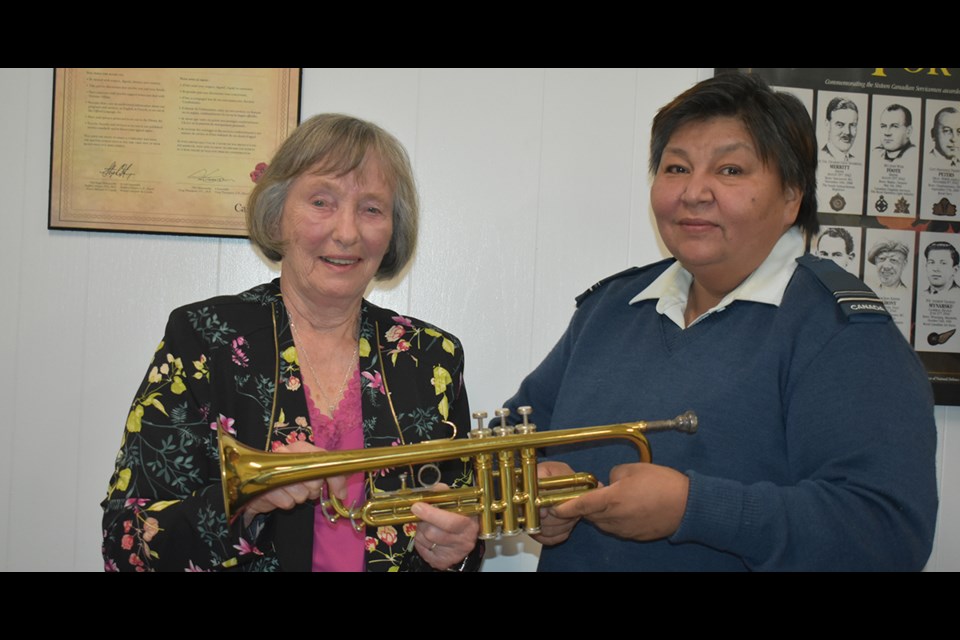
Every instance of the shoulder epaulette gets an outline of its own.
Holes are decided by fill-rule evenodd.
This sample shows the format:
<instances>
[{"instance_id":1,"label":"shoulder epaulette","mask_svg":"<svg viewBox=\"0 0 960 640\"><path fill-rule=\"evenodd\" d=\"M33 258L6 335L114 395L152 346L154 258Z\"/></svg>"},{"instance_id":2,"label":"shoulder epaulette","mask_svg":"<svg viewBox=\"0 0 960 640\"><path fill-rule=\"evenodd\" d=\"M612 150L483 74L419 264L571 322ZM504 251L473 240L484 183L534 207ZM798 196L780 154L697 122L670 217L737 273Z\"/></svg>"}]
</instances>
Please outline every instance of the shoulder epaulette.
<instances>
[{"instance_id":1,"label":"shoulder epaulette","mask_svg":"<svg viewBox=\"0 0 960 640\"><path fill-rule=\"evenodd\" d=\"M641 273L651 268L664 263L674 261L674 258L670 258L640 267L632 267L604 278L597 282L575 298L576 306L579 307L583 301L593 293L608 283L621 278Z\"/></svg>"},{"instance_id":2,"label":"shoulder epaulette","mask_svg":"<svg viewBox=\"0 0 960 640\"><path fill-rule=\"evenodd\" d=\"M821 284L832 294L844 315L851 321L880 321L890 318L889 313L876 293L858 278L845 270L832 260L819 258L809 253L797 259L798 264L813 273Z\"/></svg>"}]
</instances>

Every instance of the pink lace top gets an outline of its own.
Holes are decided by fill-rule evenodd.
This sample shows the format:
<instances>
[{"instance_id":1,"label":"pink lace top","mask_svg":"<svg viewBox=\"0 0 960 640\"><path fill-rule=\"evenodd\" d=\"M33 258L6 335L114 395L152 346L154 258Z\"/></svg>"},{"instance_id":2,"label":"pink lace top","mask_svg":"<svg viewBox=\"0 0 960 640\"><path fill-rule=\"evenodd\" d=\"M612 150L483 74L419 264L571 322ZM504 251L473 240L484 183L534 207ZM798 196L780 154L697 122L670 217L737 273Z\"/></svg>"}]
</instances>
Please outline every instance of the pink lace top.
<instances>
[{"instance_id":1,"label":"pink lace top","mask_svg":"<svg viewBox=\"0 0 960 640\"><path fill-rule=\"evenodd\" d=\"M362 449L364 445L362 424L361 379L357 368L331 418L321 413L313 402L309 388L304 385L315 445L328 450ZM365 530L356 531L350 521L342 518L333 523L328 522L319 506L315 509L314 534L313 571L321 572L336 571L364 571L364 556ZM357 473L348 477L348 499L344 502L345 506L361 505L365 498L365 474Z\"/></svg>"}]
</instances>

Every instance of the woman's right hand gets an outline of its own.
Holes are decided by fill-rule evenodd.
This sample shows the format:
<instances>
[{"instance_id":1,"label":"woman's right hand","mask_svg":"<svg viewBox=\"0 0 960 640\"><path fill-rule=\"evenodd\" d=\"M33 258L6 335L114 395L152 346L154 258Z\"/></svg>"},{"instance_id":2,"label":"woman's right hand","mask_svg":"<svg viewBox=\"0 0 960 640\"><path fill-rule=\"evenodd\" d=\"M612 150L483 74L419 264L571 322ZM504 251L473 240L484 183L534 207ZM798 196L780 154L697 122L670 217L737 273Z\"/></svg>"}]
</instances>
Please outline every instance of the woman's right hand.
<instances>
[{"instance_id":1,"label":"woman's right hand","mask_svg":"<svg viewBox=\"0 0 960 640\"><path fill-rule=\"evenodd\" d=\"M530 537L547 546L558 544L566 540L581 517L563 518L556 515L553 508L541 509L541 532ZM571 475L574 473L573 469L565 463L554 461L546 461L538 464L537 471L540 478L545 477Z\"/></svg>"},{"instance_id":2,"label":"woman's right hand","mask_svg":"<svg viewBox=\"0 0 960 640\"><path fill-rule=\"evenodd\" d=\"M347 492L346 478L339 476L334 478L311 480L282 486L260 495L250 501L246 506L243 512L243 523L246 528L258 514L268 513L276 509L289 510L300 504L310 501L318 500L322 497L324 484L328 485L328 491L342 501L346 500ZM325 450L305 442L298 441L279 448L274 453L281 455L288 453L305 453L325 451Z\"/></svg>"}]
</instances>

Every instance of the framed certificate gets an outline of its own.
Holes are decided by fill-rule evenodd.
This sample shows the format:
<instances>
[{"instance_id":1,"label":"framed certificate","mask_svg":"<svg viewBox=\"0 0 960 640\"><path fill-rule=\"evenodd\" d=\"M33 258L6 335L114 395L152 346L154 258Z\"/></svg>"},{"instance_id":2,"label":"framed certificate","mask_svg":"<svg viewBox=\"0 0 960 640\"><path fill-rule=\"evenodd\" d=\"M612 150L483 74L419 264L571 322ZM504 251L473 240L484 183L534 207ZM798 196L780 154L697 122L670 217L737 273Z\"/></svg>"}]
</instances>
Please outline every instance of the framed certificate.
<instances>
[{"instance_id":1,"label":"framed certificate","mask_svg":"<svg viewBox=\"0 0 960 640\"><path fill-rule=\"evenodd\" d=\"M301 71L293 68L188 68L152 69L95 68L61 68L55 69L49 218L48 228L225 236L246 236L244 216L247 195L274 152L298 123Z\"/></svg>"}]
</instances>

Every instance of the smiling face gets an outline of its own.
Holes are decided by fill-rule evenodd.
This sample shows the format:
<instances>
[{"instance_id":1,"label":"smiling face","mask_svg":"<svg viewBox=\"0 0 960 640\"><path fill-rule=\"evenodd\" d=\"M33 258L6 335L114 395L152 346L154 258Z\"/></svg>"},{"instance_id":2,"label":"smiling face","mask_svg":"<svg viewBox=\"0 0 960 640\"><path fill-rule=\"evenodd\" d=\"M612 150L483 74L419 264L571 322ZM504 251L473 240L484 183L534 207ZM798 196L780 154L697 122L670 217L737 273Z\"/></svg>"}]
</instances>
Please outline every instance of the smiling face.
<instances>
[{"instance_id":1,"label":"smiling face","mask_svg":"<svg viewBox=\"0 0 960 640\"><path fill-rule=\"evenodd\" d=\"M394 199L393 190L384 178L379 158L368 156L360 168L342 176L320 173L316 165L296 178L289 187L280 224L281 235L285 243L285 252L281 263L283 284L291 293L308 299L316 304L350 304L359 302L389 248L393 231L392 212Z\"/></svg>"},{"instance_id":2,"label":"smiling face","mask_svg":"<svg viewBox=\"0 0 960 640\"><path fill-rule=\"evenodd\" d=\"M764 165L756 150L754 141L740 121L732 117L719 117L708 120L692 122L678 128L666 144L651 190L651 201L660 234L667 248L696 279L704 278L717 283L728 292L734 288L763 262L783 233L795 222L801 199L796 189L783 187L777 167Z\"/></svg>"},{"instance_id":3,"label":"smiling face","mask_svg":"<svg viewBox=\"0 0 960 640\"><path fill-rule=\"evenodd\" d=\"M832 112L830 119L827 121L829 138L831 143L842 152L846 153L850 150L857 135L858 117L858 112L851 109L839 109Z\"/></svg>"},{"instance_id":4,"label":"smiling face","mask_svg":"<svg viewBox=\"0 0 960 640\"><path fill-rule=\"evenodd\" d=\"M882 285L886 287L894 287L900 285L902 280L901 276L906 263L906 257L898 251L889 251L878 253L875 259L878 276Z\"/></svg>"},{"instance_id":5,"label":"smiling face","mask_svg":"<svg viewBox=\"0 0 960 640\"><path fill-rule=\"evenodd\" d=\"M898 151L909 143L909 139L912 132L912 127L906 125L905 121L906 115L902 110L885 111L881 114L880 121L881 145L885 150L893 152Z\"/></svg>"}]
</instances>

